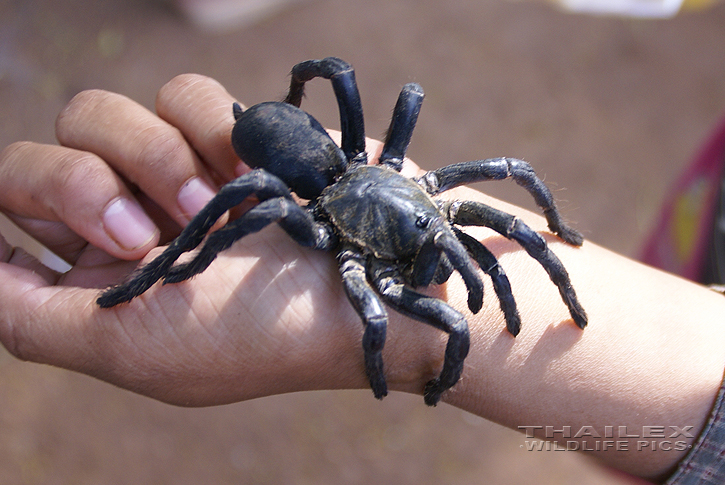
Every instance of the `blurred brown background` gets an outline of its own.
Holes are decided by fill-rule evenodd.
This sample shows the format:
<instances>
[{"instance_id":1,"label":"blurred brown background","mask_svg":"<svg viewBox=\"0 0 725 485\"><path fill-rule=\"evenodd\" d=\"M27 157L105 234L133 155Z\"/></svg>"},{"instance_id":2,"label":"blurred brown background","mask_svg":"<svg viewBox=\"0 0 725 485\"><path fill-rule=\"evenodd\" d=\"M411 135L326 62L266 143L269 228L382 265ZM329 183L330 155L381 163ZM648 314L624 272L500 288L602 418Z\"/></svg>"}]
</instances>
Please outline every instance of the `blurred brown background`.
<instances>
[{"instance_id":1,"label":"blurred brown background","mask_svg":"<svg viewBox=\"0 0 725 485\"><path fill-rule=\"evenodd\" d=\"M120 92L152 108L156 91L175 74L196 71L216 78L247 105L284 96L290 66L302 60L333 55L349 60L356 68L370 136L381 136L401 85L412 80L424 85L427 96L409 154L426 169L471 159L505 155L529 160L554 191L565 214L590 240L635 257L670 185L725 110L725 5L660 22L570 15L536 2L493 0L311 0L297 2L273 16L224 34L196 28L170 5L152 0L0 0L0 147L21 139L53 143L54 117L80 89L99 88ZM14 360L0 349L0 484L134 484L263 483L286 484L406 483L597 484L622 482L577 453L525 451L523 436L447 406L427 410L418 396L392 395L380 404L367 391L294 394L209 409L181 409L162 404L69 372ZM329 83L321 81L311 84L305 106L327 126L337 127L337 113ZM532 208L528 194L511 183L494 183L482 187L494 196Z\"/></svg>"}]
</instances>

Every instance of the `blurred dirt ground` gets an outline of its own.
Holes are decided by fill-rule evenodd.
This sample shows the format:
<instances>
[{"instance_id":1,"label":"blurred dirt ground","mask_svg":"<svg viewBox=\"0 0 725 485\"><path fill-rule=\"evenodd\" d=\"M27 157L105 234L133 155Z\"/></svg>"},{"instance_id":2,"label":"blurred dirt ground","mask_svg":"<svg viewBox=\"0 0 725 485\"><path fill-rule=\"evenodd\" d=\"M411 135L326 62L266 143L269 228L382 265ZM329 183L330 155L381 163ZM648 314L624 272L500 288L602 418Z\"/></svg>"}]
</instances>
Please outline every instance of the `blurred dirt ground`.
<instances>
[{"instance_id":1,"label":"blurred dirt ground","mask_svg":"<svg viewBox=\"0 0 725 485\"><path fill-rule=\"evenodd\" d=\"M21 139L52 143L55 114L81 89L100 88L121 92L152 109L156 91L176 74L196 71L216 78L247 105L283 96L290 67L300 60L334 55L352 62L356 68L370 136L382 135L400 86L412 80L424 85L427 96L409 155L426 169L471 159L505 155L529 160L556 193L565 214L590 240L635 257L669 186L725 110L725 5L661 22L568 15L538 3L498 0L321 0L298 2L275 16L233 32L214 34L195 29L163 2L133 0L0 0L0 147ZM0 484L136 484L261 483L288 484L394 483L607 484L621 481L577 453L525 451L523 436L444 405L428 410L417 396L393 395L380 404L366 391L301 393L208 409L185 409L168 406L67 371L16 361L0 350ZM305 106L327 126L337 127L337 112L328 83L312 83ZM511 183L483 185L488 194L531 208L529 196Z\"/></svg>"}]
</instances>

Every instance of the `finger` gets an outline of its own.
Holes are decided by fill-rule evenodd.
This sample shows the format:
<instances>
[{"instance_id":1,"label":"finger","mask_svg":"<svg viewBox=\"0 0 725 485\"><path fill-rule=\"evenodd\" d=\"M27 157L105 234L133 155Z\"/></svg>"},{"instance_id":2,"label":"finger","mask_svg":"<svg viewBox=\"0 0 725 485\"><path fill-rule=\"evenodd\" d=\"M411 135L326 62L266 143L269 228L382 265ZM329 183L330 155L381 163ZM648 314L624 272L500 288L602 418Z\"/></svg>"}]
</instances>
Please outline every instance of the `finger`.
<instances>
[{"instance_id":1,"label":"finger","mask_svg":"<svg viewBox=\"0 0 725 485\"><path fill-rule=\"evenodd\" d=\"M98 355L94 340L102 338L101 329L94 330L92 316L92 297L96 290L48 286L35 272L15 265L0 263L0 276L3 282L0 289L0 342L12 354L20 359L59 366L83 372L106 365L102 355ZM78 295L86 295L82 300Z\"/></svg>"},{"instance_id":2,"label":"finger","mask_svg":"<svg viewBox=\"0 0 725 485\"><path fill-rule=\"evenodd\" d=\"M240 161L230 144L231 133L234 123L231 106L236 101L221 84L211 78L196 74L184 74L176 77L160 89L156 101L156 109L159 116L181 130L186 138L207 163L227 181L248 171L247 167ZM382 142L367 137L367 149L372 163L376 163L383 146ZM417 174L418 168L407 159L404 169L413 174ZM327 130L339 146L342 134L337 130Z\"/></svg>"},{"instance_id":3,"label":"finger","mask_svg":"<svg viewBox=\"0 0 725 485\"><path fill-rule=\"evenodd\" d=\"M102 158L124 177L136 185L178 223L184 226L215 194L213 179L179 130L135 102L121 95L99 90L83 91L75 96L59 115L56 124L56 135L62 145L94 153Z\"/></svg>"},{"instance_id":4,"label":"finger","mask_svg":"<svg viewBox=\"0 0 725 485\"><path fill-rule=\"evenodd\" d=\"M39 283L50 285L55 283L59 277L58 273L45 266L37 259L21 248L11 246L4 237L0 234L0 264L6 263L12 265L28 270Z\"/></svg>"},{"instance_id":5,"label":"finger","mask_svg":"<svg viewBox=\"0 0 725 485\"><path fill-rule=\"evenodd\" d=\"M239 159L231 145L231 133L234 123L232 105L236 101L219 82L208 77L196 74L184 74L176 77L161 88L156 99L156 110L160 118L179 129L205 162L226 182L245 173L249 170Z\"/></svg>"},{"instance_id":6,"label":"finger","mask_svg":"<svg viewBox=\"0 0 725 485\"><path fill-rule=\"evenodd\" d=\"M27 232L68 262L73 263L88 241L117 257L125 259L139 259L158 243L159 231L120 178L102 159L93 154L64 147L22 142L11 145L0 154L0 206Z\"/></svg>"}]
</instances>

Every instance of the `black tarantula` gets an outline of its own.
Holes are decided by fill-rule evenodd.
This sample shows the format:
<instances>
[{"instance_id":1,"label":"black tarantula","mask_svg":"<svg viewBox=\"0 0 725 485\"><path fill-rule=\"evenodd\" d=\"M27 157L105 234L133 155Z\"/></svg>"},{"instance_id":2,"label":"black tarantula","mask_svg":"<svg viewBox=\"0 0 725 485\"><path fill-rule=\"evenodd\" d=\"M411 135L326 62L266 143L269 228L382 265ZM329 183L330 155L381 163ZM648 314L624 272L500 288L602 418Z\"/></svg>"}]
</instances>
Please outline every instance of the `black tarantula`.
<instances>
[{"instance_id":1,"label":"black tarantula","mask_svg":"<svg viewBox=\"0 0 725 485\"><path fill-rule=\"evenodd\" d=\"M233 105L234 125L231 142L238 156L254 170L225 185L162 253L134 274L128 282L105 290L96 301L102 308L111 307L140 295L162 277L165 283L179 283L205 270L215 258L237 240L276 222L301 246L336 252L344 289L366 328L362 339L366 374L376 398L382 399L387 393L382 356L388 318L383 302L400 313L433 326L449 334L442 371L424 387L424 401L435 406L442 394L459 380L469 348L469 333L466 318L441 300L418 293L413 288L446 282L454 270L462 276L468 293L468 307L474 314L482 308L483 285L475 264L491 277L510 334L519 333L520 319L509 281L494 255L485 246L456 226L485 226L520 244L548 273L580 329L587 325L587 315L578 301L566 270L541 236L516 217L479 202L434 200L433 196L460 185L485 180L513 179L532 195L546 217L550 229L568 243L579 246L583 237L563 222L551 194L527 162L510 158L488 159L455 164L431 171L413 180L399 174L424 97L420 85L405 84L397 101L378 165L368 165L362 108L352 66L338 58L301 62L292 68L290 90L284 102L264 102L244 110L237 104ZM318 77L330 79L339 106L342 138L339 148L316 119L299 108L306 82ZM206 235L224 212L254 195L260 203L216 232ZM174 265L181 254L199 246L206 239L191 261ZM293 199L290 190L310 203L300 207Z\"/></svg>"}]
</instances>

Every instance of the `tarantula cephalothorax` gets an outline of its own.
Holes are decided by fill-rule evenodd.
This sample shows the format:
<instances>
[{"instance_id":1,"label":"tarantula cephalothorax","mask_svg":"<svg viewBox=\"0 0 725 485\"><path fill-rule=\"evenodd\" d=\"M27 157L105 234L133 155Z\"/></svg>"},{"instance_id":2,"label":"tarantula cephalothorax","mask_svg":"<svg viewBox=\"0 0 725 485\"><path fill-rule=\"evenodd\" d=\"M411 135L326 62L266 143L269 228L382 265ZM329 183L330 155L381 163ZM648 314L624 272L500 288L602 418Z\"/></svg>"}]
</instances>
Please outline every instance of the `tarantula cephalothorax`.
<instances>
[{"instance_id":1,"label":"tarantula cephalothorax","mask_svg":"<svg viewBox=\"0 0 725 485\"><path fill-rule=\"evenodd\" d=\"M469 348L469 333L465 317L441 300L418 293L412 288L444 283L455 270L462 276L468 292L468 306L474 314L482 308L483 284L474 263L491 277L510 334L519 333L520 319L508 279L494 256L485 246L456 226L486 226L519 243L548 272L577 326L585 328L588 317L578 301L565 268L540 236L518 218L476 201L437 201L431 197L457 186L478 181L511 178L530 192L545 214L550 229L570 244L581 245L582 236L563 222L550 192L526 162L505 157L454 164L429 172L414 180L399 174L423 99L423 90L416 84L406 84L399 95L378 165L367 165L362 107L352 67L337 57L299 63L292 69L290 90L284 102L265 102L243 110L236 103L233 108L236 121L231 142L238 156L254 170L226 184L163 252L122 284L105 290L96 302L102 307L111 307L140 295L162 277L165 283L181 282L205 270L220 251L227 249L237 240L275 222L302 246L336 252L345 293L366 327L362 339L366 375L377 399L388 394L381 354L386 335L387 315L383 302L399 312L429 324L449 334L442 371L424 387L425 403L435 406L442 394L459 380ZM341 122L342 146L338 147L314 118L299 108L305 83L317 77L330 79L338 102ZM256 196L260 203L220 229L206 236L219 217L250 196ZM206 239L190 262L173 265L180 255L199 246ZM289 191L310 202L304 208L294 201Z\"/></svg>"}]
</instances>

